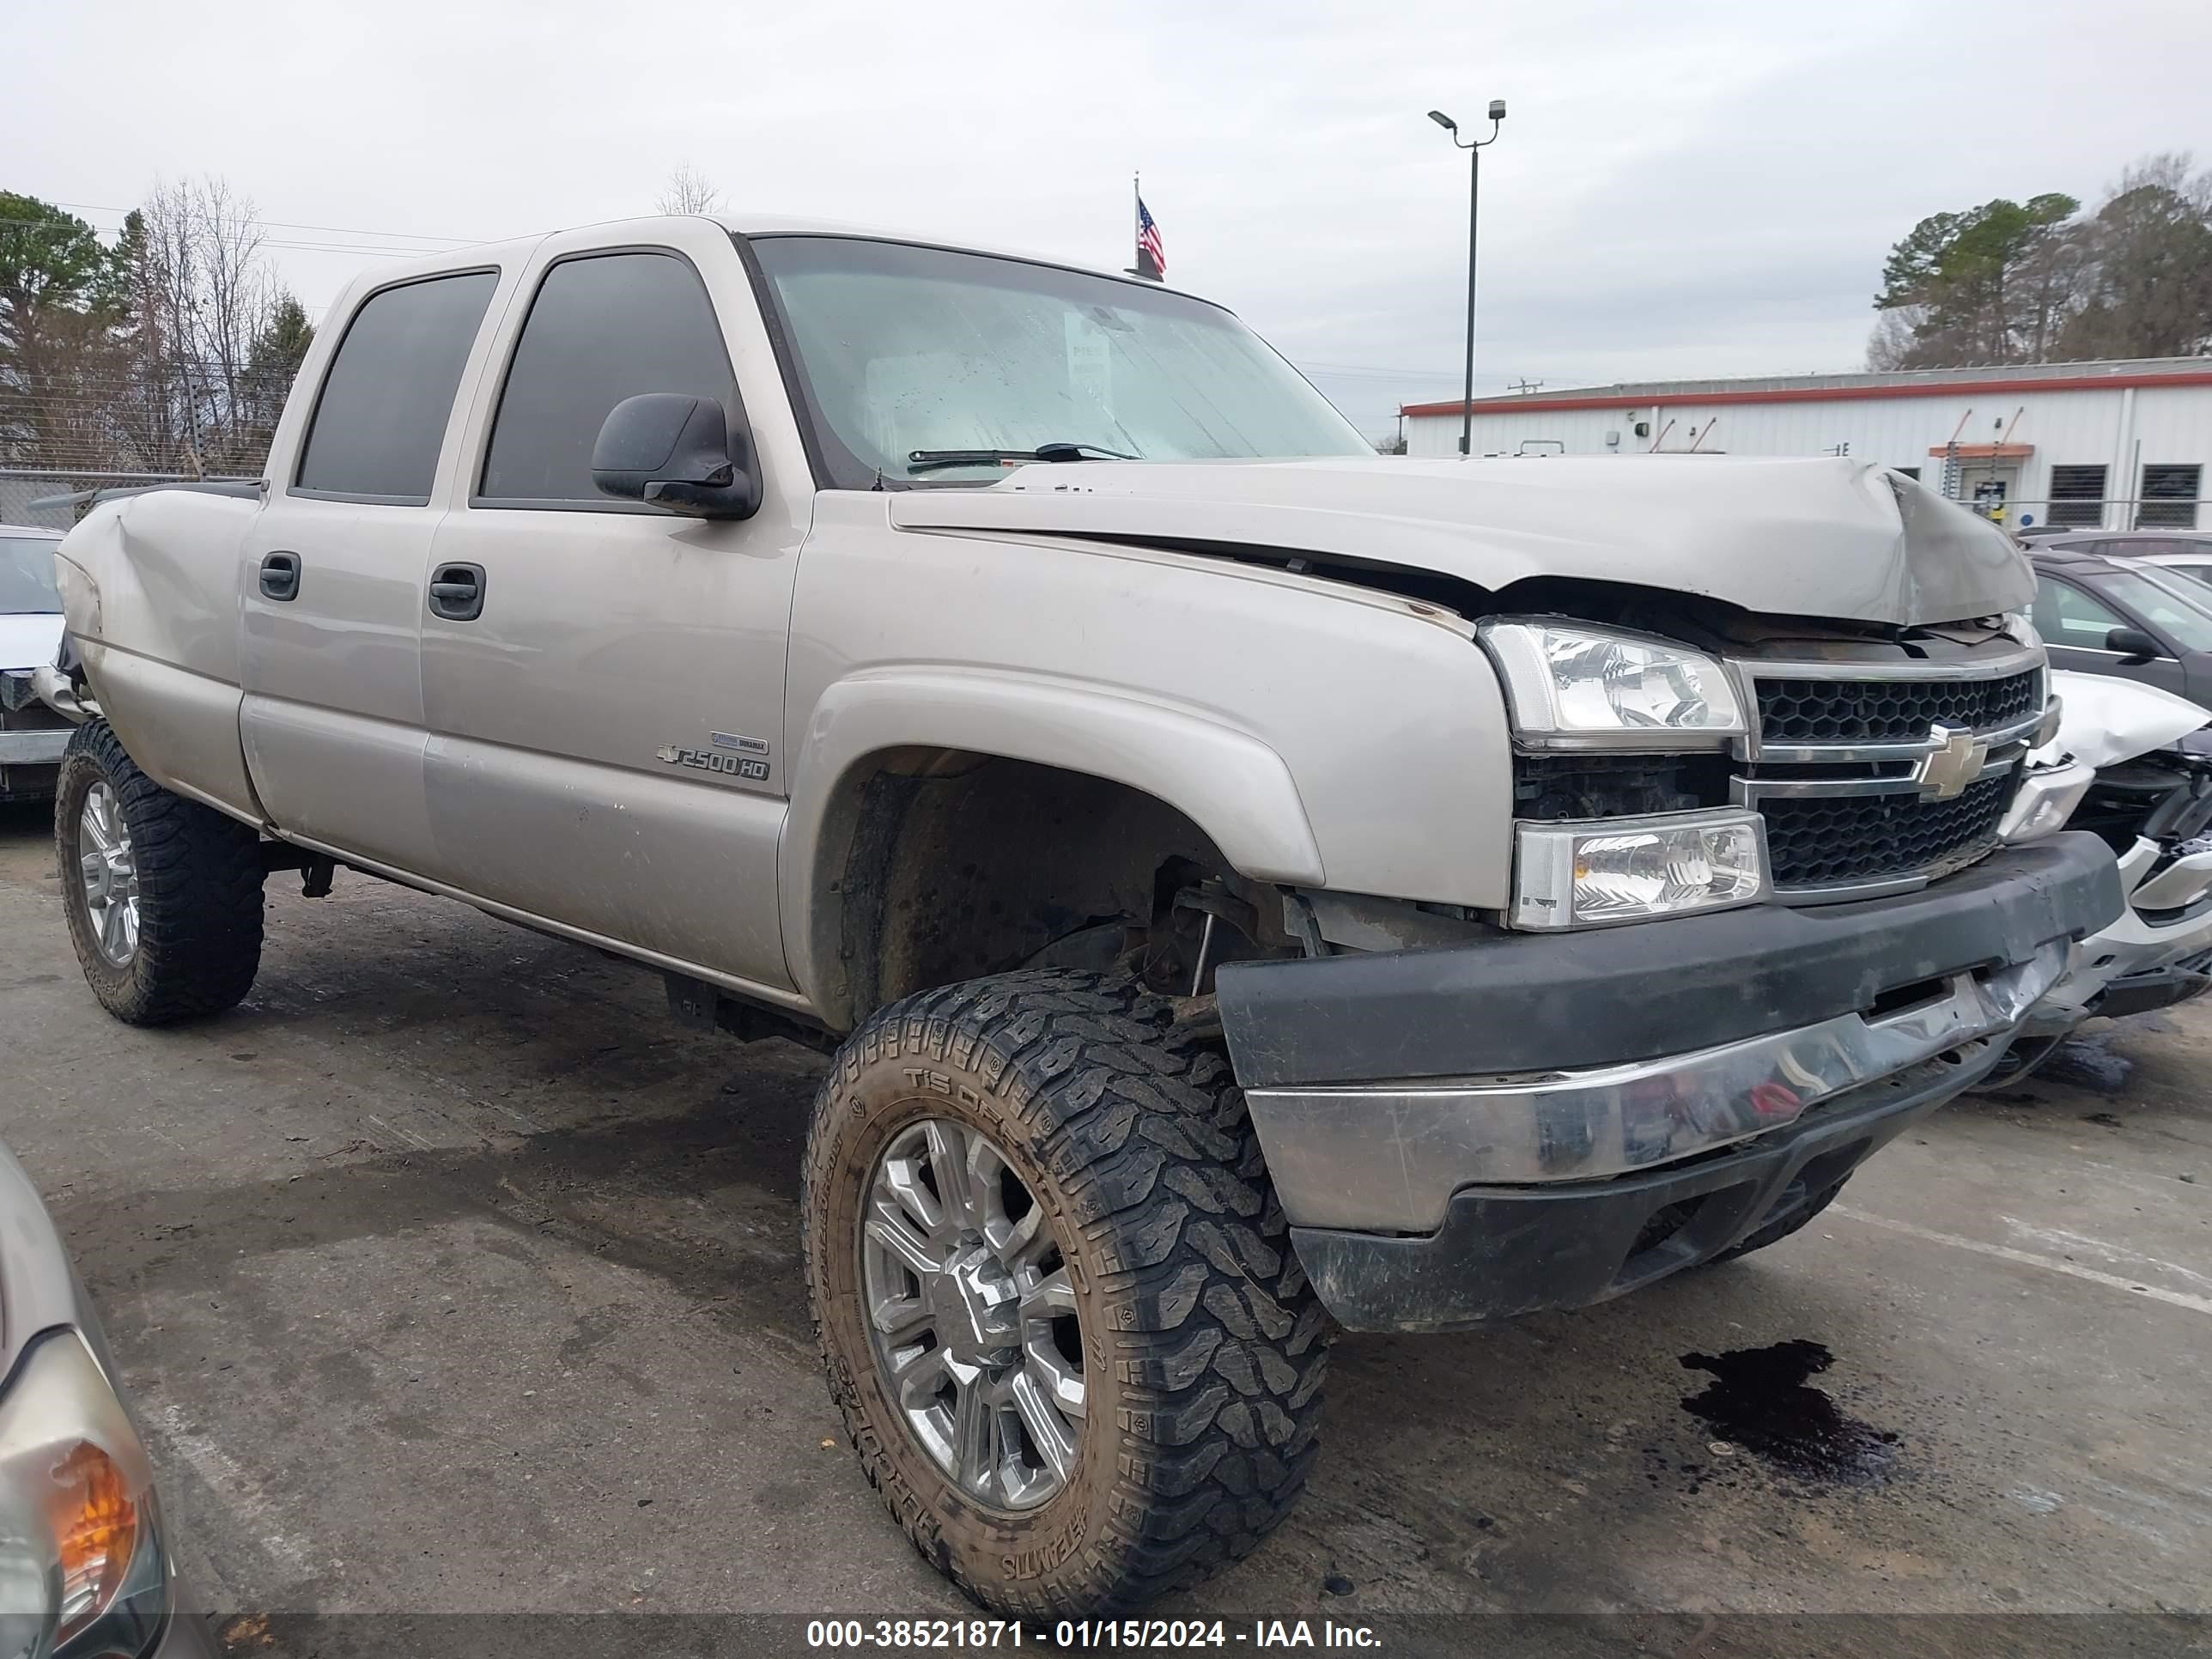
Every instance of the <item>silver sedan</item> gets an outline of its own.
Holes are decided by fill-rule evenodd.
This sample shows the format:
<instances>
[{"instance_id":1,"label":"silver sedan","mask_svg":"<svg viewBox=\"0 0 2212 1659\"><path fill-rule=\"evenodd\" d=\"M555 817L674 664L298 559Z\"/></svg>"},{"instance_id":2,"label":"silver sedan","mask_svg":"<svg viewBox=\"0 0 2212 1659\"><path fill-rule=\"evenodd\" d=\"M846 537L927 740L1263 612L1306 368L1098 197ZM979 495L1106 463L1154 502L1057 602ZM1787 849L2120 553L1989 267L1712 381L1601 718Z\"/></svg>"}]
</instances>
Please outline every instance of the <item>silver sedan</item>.
<instances>
[{"instance_id":1,"label":"silver sedan","mask_svg":"<svg viewBox=\"0 0 2212 1659\"><path fill-rule=\"evenodd\" d=\"M121 1398L100 1330L37 1191L11 1154L0 1146L0 1659L108 1659L109 1656L145 1656L147 1659L212 1659L204 1619L182 1609L147 1454Z\"/></svg>"}]
</instances>

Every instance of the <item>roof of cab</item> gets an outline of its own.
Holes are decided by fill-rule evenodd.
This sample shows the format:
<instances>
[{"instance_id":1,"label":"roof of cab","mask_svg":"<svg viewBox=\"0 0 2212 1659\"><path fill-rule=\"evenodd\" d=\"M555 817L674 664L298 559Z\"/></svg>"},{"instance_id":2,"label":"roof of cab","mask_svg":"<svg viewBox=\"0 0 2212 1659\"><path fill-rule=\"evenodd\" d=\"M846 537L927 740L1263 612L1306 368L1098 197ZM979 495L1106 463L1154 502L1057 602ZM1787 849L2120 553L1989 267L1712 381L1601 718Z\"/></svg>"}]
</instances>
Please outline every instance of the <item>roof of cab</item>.
<instances>
[{"instance_id":1,"label":"roof of cab","mask_svg":"<svg viewBox=\"0 0 2212 1659\"><path fill-rule=\"evenodd\" d=\"M558 228L518 237L443 250L434 254L399 260L355 276L341 291L339 299L349 304L372 291L425 276L528 258L549 236L604 230L611 246L651 238L653 227L700 220L740 236L819 235L906 244L1013 260L1130 283L1218 306L1219 302L1179 288L1030 250L1006 248L915 231L787 215L729 211L693 216L645 216Z\"/></svg>"}]
</instances>

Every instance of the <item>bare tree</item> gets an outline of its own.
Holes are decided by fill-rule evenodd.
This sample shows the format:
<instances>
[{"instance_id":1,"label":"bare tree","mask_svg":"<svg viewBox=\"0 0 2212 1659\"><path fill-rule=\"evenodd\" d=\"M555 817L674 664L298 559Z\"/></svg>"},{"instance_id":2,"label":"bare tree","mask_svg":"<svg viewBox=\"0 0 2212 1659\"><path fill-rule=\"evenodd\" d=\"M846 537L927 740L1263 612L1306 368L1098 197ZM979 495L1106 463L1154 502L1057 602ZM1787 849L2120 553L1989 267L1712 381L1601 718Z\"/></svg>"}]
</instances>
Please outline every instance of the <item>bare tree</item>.
<instances>
[{"instance_id":1,"label":"bare tree","mask_svg":"<svg viewBox=\"0 0 2212 1659\"><path fill-rule=\"evenodd\" d=\"M2072 320L2064 341L2070 356L2119 357L2198 355L2212 349L2212 173L2192 173L2186 153L2151 155L2129 168L2081 232L2085 251L2085 301Z\"/></svg>"},{"instance_id":2,"label":"bare tree","mask_svg":"<svg viewBox=\"0 0 2212 1659\"><path fill-rule=\"evenodd\" d=\"M1869 372L1891 372L1912 367L1923 331L1927 326L1927 307L1920 305L1900 305L1879 311L1867 347L1866 367Z\"/></svg>"},{"instance_id":3,"label":"bare tree","mask_svg":"<svg viewBox=\"0 0 2212 1659\"><path fill-rule=\"evenodd\" d=\"M130 216L116 252L127 301L124 329L131 381L118 422L139 466L195 473L247 470L258 465L269 443L267 337L289 328L296 306L270 271L264 251L265 234L252 204L218 178L157 184L143 208Z\"/></svg>"},{"instance_id":4,"label":"bare tree","mask_svg":"<svg viewBox=\"0 0 2212 1659\"><path fill-rule=\"evenodd\" d=\"M656 211L670 215L696 215L711 213L721 202L721 191L686 160L674 167L655 203Z\"/></svg>"}]
</instances>

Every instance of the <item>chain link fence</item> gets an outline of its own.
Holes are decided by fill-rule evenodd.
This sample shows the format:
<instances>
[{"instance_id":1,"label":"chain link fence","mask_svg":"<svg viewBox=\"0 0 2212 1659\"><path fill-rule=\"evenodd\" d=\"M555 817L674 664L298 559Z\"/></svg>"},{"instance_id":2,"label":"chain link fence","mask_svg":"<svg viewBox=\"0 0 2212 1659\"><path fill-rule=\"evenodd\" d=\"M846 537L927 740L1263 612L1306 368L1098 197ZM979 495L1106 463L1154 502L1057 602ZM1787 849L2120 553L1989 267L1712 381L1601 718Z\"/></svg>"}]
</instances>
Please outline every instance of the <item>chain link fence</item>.
<instances>
[{"instance_id":1,"label":"chain link fence","mask_svg":"<svg viewBox=\"0 0 2212 1659\"><path fill-rule=\"evenodd\" d=\"M167 483L194 481L198 475L205 481L249 482L257 475L130 472L0 466L0 524L41 526L66 530L82 516L91 494L101 489L133 488Z\"/></svg>"}]
</instances>

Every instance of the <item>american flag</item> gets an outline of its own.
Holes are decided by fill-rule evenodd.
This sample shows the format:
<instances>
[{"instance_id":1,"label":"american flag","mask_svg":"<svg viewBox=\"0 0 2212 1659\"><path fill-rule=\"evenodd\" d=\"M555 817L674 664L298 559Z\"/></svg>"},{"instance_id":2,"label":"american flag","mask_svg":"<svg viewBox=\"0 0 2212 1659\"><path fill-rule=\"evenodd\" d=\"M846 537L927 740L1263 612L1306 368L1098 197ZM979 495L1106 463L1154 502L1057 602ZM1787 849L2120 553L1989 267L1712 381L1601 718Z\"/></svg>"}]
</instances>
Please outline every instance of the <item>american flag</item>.
<instances>
[{"instance_id":1,"label":"american flag","mask_svg":"<svg viewBox=\"0 0 2212 1659\"><path fill-rule=\"evenodd\" d=\"M1141 273L1156 277L1164 276L1164 259L1161 236L1158 226L1139 196L1137 201L1138 229L1137 233L1138 267Z\"/></svg>"}]
</instances>

